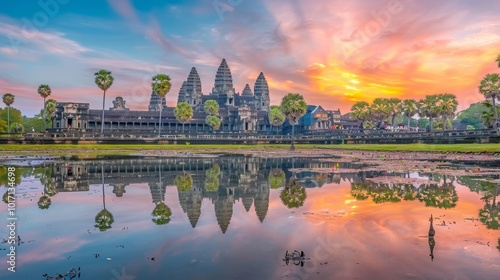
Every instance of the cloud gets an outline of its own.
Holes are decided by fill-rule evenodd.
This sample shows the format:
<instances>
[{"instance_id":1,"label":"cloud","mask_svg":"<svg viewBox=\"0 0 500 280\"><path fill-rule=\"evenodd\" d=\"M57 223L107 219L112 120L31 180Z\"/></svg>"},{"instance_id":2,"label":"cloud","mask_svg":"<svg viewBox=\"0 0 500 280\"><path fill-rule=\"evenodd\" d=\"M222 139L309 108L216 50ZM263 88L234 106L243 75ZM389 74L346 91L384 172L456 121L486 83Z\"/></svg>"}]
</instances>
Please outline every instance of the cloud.
<instances>
[{"instance_id":1,"label":"cloud","mask_svg":"<svg viewBox=\"0 0 500 280\"><path fill-rule=\"evenodd\" d=\"M28 31L23 27L19 25L4 22L0 22L0 34L8 38L11 43L11 47L3 47L2 53L7 54L16 54L23 50L23 51L36 49L41 53L72 57L92 50L91 49L84 47L77 42L66 38L64 33L56 32L44 32L37 30L32 30Z\"/></svg>"}]
</instances>

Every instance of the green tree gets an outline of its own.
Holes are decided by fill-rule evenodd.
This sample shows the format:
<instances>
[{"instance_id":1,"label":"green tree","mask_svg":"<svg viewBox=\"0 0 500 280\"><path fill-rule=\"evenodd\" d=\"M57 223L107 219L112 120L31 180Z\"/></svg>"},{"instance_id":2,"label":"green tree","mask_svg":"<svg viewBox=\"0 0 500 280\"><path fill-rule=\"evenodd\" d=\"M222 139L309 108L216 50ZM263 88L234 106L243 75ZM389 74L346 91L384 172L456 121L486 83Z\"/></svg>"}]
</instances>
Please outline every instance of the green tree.
<instances>
[{"instance_id":1,"label":"green tree","mask_svg":"<svg viewBox=\"0 0 500 280\"><path fill-rule=\"evenodd\" d=\"M408 130L410 127L410 122L412 117L418 113L417 101L413 99L406 99L402 101L401 106L401 111L407 118L408 124Z\"/></svg>"},{"instance_id":2,"label":"green tree","mask_svg":"<svg viewBox=\"0 0 500 280\"><path fill-rule=\"evenodd\" d=\"M456 96L453 94L446 93L444 94L440 94L436 97L438 101L436 105L443 119L443 130L445 130L449 128L448 126L449 118L454 118L458 105L458 101L456 100Z\"/></svg>"},{"instance_id":3,"label":"green tree","mask_svg":"<svg viewBox=\"0 0 500 280\"><path fill-rule=\"evenodd\" d=\"M218 164L214 163L213 167L206 171L205 176L205 190L213 192L213 191L217 191L219 188L220 172L220 168Z\"/></svg>"},{"instance_id":4,"label":"green tree","mask_svg":"<svg viewBox=\"0 0 500 280\"><path fill-rule=\"evenodd\" d=\"M183 192L185 192L190 191L193 185L193 180L191 175L185 172L181 173L183 174L179 174L175 177L174 182L174 183L177 187L178 191Z\"/></svg>"},{"instance_id":5,"label":"green tree","mask_svg":"<svg viewBox=\"0 0 500 280\"><path fill-rule=\"evenodd\" d=\"M105 134L104 133L104 123L105 105L105 101L106 91L110 88L113 83L114 79L111 72L107 70L103 69L102 69L95 73L94 72L95 79L95 83L102 91L103 89L103 107L102 111L101 128L101 135Z\"/></svg>"},{"instance_id":6,"label":"green tree","mask_svg":"<svg viewBox=\"0 0 500 280\"><path fill-rule=\"evenodd\" d=\"M22 118L22 122L26 132L32 132L32 128L36 131L41 131L43 128L43 121L42 119L35 116L36 117L29 118L25 116Z\"/></svg>"},{"instance_id":7,"label":"green tree","mask_svg":"<svg viewBox=\"0 0 500 280\"><path fill-rule=\"evenodd\" d=\"M214 132L219 129L221 125L221 121L218 117L210 115L207 115L205 119L205 123L211 127Z\"/></svg>"},{"instance_id":8,"label":"green tree","mask_svg":"<svg viewBox=\"0 0 500 280\"><path fill-rule=\"evenodd\" d=\"M51 128L53 128L53 121L55 117L55 114L57 102L55 99L50 99L46 101L45 106L46 116L45 121L47 122L48 120L51 124Z\"/></svg>"},{"instance_id":9,"label":"green tree","mask_svg":"<svg viewBox=\"0 0 500 280\"><path fill-rule=\"evenodd\" d=\"M454 125L461 129L463 129L470 125L474 127L474 129L484 129L485 125L483 124L482 115L484 111L489 111L488 107L482 102L487 102L492 103L488 101L484 101L472 104L466 109L458 113L457 118L453 121ZM491 105L492 119L494 121L494 115L492 106Z\"/></svg>"},{"instance_id":10,"label":"green tree","mask_svg":"<svg viewBox=\"0 0 500 280\"><path fill-rule=\"evenodd\" d=\"M288 93L282 100L280 106L283 113L286 117L292 127L291 140L291 145L290 149L295 151L294 140L294 128L297 123L301 117L305 114L307 109L307 105L302 95L297 93Z\"/></svg>"},{"instance_id":11,"label":"green tree","mask_svg":"<svg viewBox=\"0 0 500 280\"><path fill-rule=\"evenodd\" d=\"M493 128L494 126L495 121L495 117L493 105L491 101L483 101L483 105L485 108L481 115L481 118L485 127L489 128ZM500 107L500 106L496 106L497 108L498 111Z\"/></svg>"},{"instance_id":12,"label":"green tree","mask_svg":"<svg viewBox=\"0 0 500 280\"><path fill-rule=\"evenodd\" d=\"M496 102L499 97L500 83L500 75L495 73L493 74L488 74L482 79L478 88L480 93L487 99L491 99L493 106L495 121L495 123L498 123L498 111L496 106Z\"/></svg>"},{"instance_id":13,"label":"green tree","mask_svg":"<svg viewBox=\"0 0 500 280\"><path fill-rule=\"evenodd\" d=\"M10 106L14 103L15 97L13 94L9 93L5 93L3 96L3 101L4 103L7 107L7 131L10 135Z\"/></svg>"},{"instance_id":14,"label":"green tree","mask_svg":"<svg viewBox=\"0 0 500 280\"><path fill-rule=\"evenodd\" d=\"M389 98L391 99L387 99L387 106L390 113L391 120L391 124L394 128L395 124L395 120L397 115L401 113L402 108L401 107L402 102L401 99L397 98Z\"/></svg>"},{"instance_id":15,"label":"green tree","mask_svg":"<svg viewBox=\"0 0 500 280\"><path fill-rule=\"evenodd\" d=\"M161 117L163 109L162 105L163 99L170 90L171 88L171 84L170 80L171 80L169 76L164 74L156 74L152 79L152 90L160 97L159 122L159 130L158 137L162 136L161 135L161 130L162 122Z\"/></svg>"},{"instance_id":16,"label":"green tree","mask_svg":"<svg viewBox=\"0 0 500 280\"><path fill-rule=\"evenodd\" d=\"M269 176L268 182L271 189L277 189L282 187L285 185L286 179L285 173L282 169L276 168L275 168L270 171Z\"/></svg>"},{"instance_id":17,"label":"green tree","mask_svg":"<svg viewBox=\"0 0 500 280\"><path fill-rule=\"evenodd\" d=\"M428 95L423 99L419 100L420 105L420 109L419 113L422 114L420 115L429 119L429 123L430 131L433 131L433 120L438 117L439 117L441 113L440 108L439 106L436 106L438 99L437 95Z\"/></svg>"},{"instance_id":18,"label":"green tree","mask_svg":"<svg viewBox=\"0 0 500 280\"><path fill-rule=\"evenodd\" d=\"M19 124L23 122L23 118L20 111L16 108L11 106L3 109L0 109L0 120L5 120L4 128L0 131L7 132L8 125L7 120L10 119L10 127L12 132L12 128Z\"/></svg>"},{"instance_id":19,"label":"green tree","mask_svg":"<svg viewBox=\"0 0 500 280\"><path fill-rule=\"evenodd\" d=\"M153 208L152 217L153 215L152 221L157 225L164 225L169 223L170 222L170 218L172 214L171 210L164 202L160 202L156 204L154 210Z\"/></svg>"},{"instance_id":20,"label":"green tree","mask_svg":"<svg viewBox=\"0 0 500 280\"><path fill-rule=\"evenodd\" d=\"M2 201L6 204L9 204L9 192L7 191L6 190L2 197Z\"/></svg>"},{"instance_id":21,"label":"green tree","mask_svg":"<svg viewBox=\"0 0 500 280\"><path fill-rule=\"evenodd\" d=\"M375 99L374 99L370 107L371 107L373 116L373 120L379 122L382 127L384 123L391 115L391 107L389 104L389 100L385 98L377 98Z\"/></svg>"},{"instance_id":22,"label":"green tree","mask_svg":"<svg viewBox=\"0 0 500 280\"><path fill-rule=\"evenodd\" d=\"M305 188L300 186L300 183L292 177L289 182L287 186L282 190L280 194L280 198L283 204L289 209L302 207L307 197L307 194Z\"/></svg>"},{"instance_id":23,"label":"green tree","mask_svg":"<svg viewBox=\"0 0 500 280\"><path fill-rule=\"evenodd\" d=\"M188 103L184 102L179 102L174 110L174 114L176 118L179 122L183 124L183 133L184 131L184 124L190 122L193 117L193 109Z\"/></svg>"},{"instance_id":24,"label":"green tree","mask_svg":"<svg viewBox=\"0 0 500 280\"><path fill-rule=\"evenodd\" d=\"M351 108L351 119L356 120L361 122L360 128L363 129L364 127L364 123L369 120L370 120L370 111L371 109L369 103L364 101L359 101L355 103L354 103Z\"/></svg>"},{"instance_id":25,"label":"green tree","mask_svg":"<svg viewBox=\"0 0 500 280\"><path fill-rule=\"evenodd\" d=\"M51 89L49 85L43 84L41 85L40 85L38 89L38 93L43 99L43 114L42 119L46 120L45 119L46 114L45 109L45 101L47 97L51 95ZM46 129L45 121L44 123L44 131L43 129L44 133Z\"/></svg>"},{"instance_id":26,"label":"green tree","mask_svg":"<svg viewBox=\"0 0 500 280\"><path fill-rule=\"evenodd\" d=\"M219 116L219 104L214 100L207 100L204 104L204 110L207 115L212 116Z\"/></svg>"},{"instance_id":27,"label":"green tree","mask_svg":"<svg viewBox=\"0 0 500 280\"><path fill-rule=\"evenodd\" d=\"M274 125L277 129L277 134L278 132L278 127L282 125L283 125L284 121L285 123L286 117L281 110L282 109L278 106L274 105L270 107L270 108L268 116L270 122L273 127Z\"/></svg>"}]
</instances>

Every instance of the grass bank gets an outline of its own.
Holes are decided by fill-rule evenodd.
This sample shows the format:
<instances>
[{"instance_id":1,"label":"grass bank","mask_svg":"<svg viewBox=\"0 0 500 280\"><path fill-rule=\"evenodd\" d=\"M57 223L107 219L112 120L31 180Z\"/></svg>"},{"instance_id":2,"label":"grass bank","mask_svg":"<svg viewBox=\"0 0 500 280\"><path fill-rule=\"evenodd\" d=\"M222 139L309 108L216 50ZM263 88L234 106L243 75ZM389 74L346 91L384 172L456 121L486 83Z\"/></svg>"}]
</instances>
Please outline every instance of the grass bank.
<instances>
[{"instance_id":1,"label":"grass bank","mask_svg":"<svg viewBox=\"0 0 500 280\"><path fill-rule=\"evenodd\" d=\"M240 150L254 150L258 151L267 150L285 150L289 149L289 144L239 145L229 145L225 144L221 145L214 144L208 145L143 144L83 144L79 145L71 144L47 144L43 145L17 144L0 145L0 152L3 156L11 154L16 155L60 155L85 154L90 156L97 155L127 155L137 153L143 151L190 151L208 153L218 153L226 151L234 152ZM377 151L408 151L431 152L444 152L479 153L483 152L490 153L500 153L500 144L491 144L486 144L354 144L332 145L304 144L300 144L296 145L297 150L316 149L331 149L354 150Z\"/></svg>"}]
</instances>

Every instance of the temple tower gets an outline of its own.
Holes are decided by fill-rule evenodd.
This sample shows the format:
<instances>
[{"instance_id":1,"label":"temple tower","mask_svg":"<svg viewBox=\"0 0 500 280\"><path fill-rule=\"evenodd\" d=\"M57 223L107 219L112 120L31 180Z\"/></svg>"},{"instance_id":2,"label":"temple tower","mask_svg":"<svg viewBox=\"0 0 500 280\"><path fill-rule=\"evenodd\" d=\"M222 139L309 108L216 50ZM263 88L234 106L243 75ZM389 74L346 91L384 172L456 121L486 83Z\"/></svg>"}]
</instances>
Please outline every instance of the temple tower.
<instances>
[{"instance_id":1,"label":"temple tower","mask_svg":"<svg viewBox=\"0 0 500 280\"><path fill-rule=\"evenodd\" d=\"M185 89L186 102L190 105L195 109L199 109L203 106L202 101L202 89L201 80L199 76L195 67L192 67L192 68L189 74L186 82Z\"/></svg>"},{"instance_id":2,"label":"temple tower","mask_svg":"<svg viewBox=\"0 0 500 280\"><path fill-rule=\"evenodd\" d=\"M177 104L181 102L187 102L186 97L186 81L184 81L181 86L180 90L179 91Z\"/></svg>"},{"instance_id":3,"label":"temple tower","mask_svg":"<svg viewBox=\"0 0 500 280\"><path fill-rule=\"evenodd\" d=\"M267 81L263 73L261 72L258 77L255 83L254 88L254 94L258 102L257 106L257 110L262 111L269 111L270 101L269 89Z\"/></svg>"},{"instance_id":4,"label":"temple tower","mask_svg":"<svg viewBox=\"0 0 500 280\"><path fill-rule=\"evenodd\" d=\"M212 95L224 95L222 94L233 95L235 91L235 90L233 86L232 74L225 59L223 59L217 71L215 78L215 82L214 86L212 90Z\"/></svg>"},{"instance_id":5,"label":"temple tower","mask_svg":"<svg viewBox=\"0 0 500 280\"><path fill-rule=\"evenodd\" d=\"M159 111L161 107L164 110L166 110L167 106L166 107L166 102L165 98L161 98L153 91L150 98L150 102L148 107L148 111ZM160 104L161 102L161 106L160 108Z\"/></svg>"},{"instance_id":6,"label":"temple tower","mask_svg":"<svg viewBox=\"0 0 500 280\"><path fill-rule=\"evenodd\" d=\"M254 95L249 85L250 84L246 84L246 85L242 92L242 96L254 96Z\"/></svg>"}]
</instances>

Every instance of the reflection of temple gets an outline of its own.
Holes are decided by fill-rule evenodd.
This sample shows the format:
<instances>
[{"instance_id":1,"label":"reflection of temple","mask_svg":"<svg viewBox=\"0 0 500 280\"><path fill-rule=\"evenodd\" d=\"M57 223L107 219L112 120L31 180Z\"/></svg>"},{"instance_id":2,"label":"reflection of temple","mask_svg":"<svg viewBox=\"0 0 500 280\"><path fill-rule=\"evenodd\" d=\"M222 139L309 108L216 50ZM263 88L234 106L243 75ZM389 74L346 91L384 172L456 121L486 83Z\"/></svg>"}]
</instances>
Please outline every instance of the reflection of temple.
<instances>
[{"instance_id":1,"label":"reflection of temple","mask_svg":"<svg viewBox=\"0 0 500 280\"><path fill-rule=\"evenodd\" d=\"M91 184L101 184L103 175L105 183L113 187L113 192L118 198L125 195L127 185L137 183L147 183L151 191L152 202L156 203L165 200L166 187L175 185L174 181L177 175L185 173L190 175L192 179L192 187L183 191L178 190L178 197L181 208L187 216L192 227L196 227L201 213L202 199L208 199L214 205L216 217L222 232L227 232L233 213L233 208L236 203L241 203L248 213L253 207L259 221L264 222L269 206L270 187L268 181L271 168L281 168L285 173L287 178L294 176L306 187L320 187L327 183L331 183L337 175L329 174L319 174L312 172L303 172L292 174L290 168L330 167L331 163L314 162L309 159L270 159L233 156L235 157L204 158L131 159L77 161L63 164L54 164L52 175L56 180L56 187L58 191L88 191ZM213 167L216 162L221 171L217 175L218 189L206 190L207 171ZM100 172L102 165L104 174Z\"/></svg>"}]
</instances>

